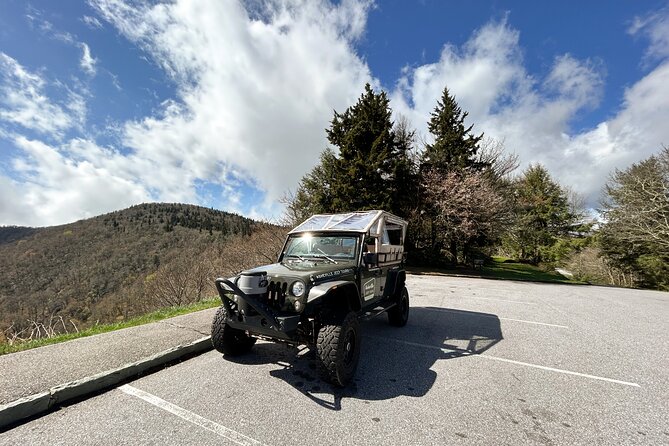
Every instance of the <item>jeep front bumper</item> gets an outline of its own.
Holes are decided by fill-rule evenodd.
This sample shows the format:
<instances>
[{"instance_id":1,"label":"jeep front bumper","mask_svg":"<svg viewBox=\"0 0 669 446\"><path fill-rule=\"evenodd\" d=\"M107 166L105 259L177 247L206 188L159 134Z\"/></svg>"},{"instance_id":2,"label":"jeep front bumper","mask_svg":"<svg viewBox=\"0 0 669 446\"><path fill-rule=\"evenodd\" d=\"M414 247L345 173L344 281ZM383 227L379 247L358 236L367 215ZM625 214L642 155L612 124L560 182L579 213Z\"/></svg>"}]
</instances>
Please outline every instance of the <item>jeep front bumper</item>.
<instances>
[{"instance_id":1,"label":"jeep front bumper","mask_svg":"<svg viewBox=\"0 0 669 446\"><path fill-rule=\"evenodd\" d=\"M256 297L245 293L229 279L218 278L215 282L216 288L229 316L226 323L233 328L247 331L252 335L258 335L288 341L297 341L297 327L301 318L299 314L286 314L271 308ZM256 313L240 310L239 307L233 309L233 303L236 295L237 301L241 300Z\"/></svg>"}]
</instances>

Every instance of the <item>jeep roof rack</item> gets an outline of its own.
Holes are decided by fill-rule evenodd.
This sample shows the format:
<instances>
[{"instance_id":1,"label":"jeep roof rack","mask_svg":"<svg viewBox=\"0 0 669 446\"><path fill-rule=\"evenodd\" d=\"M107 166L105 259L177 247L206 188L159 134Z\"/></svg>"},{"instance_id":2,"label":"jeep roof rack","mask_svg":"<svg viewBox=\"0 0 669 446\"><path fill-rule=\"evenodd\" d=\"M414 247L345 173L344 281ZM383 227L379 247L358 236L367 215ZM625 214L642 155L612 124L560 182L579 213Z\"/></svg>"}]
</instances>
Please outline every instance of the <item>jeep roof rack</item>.
<instances>
[{"instance_id":1,"label":"jeep roof rack","mask_svg":"<svg viewBox=\"0 0 669 446\"><path fill-rule=\"evenodd\" d=\"M378 222L381 217L385 217L386 223L395 224L403 228L406 228L406 222L400 218L388 212L380 210L369 210L346 213L334 214L320 214L314 215L288 233L291 234L313 231L354 232L359 233L364 233L370 231Z\"/></svg>"}]
</instances>

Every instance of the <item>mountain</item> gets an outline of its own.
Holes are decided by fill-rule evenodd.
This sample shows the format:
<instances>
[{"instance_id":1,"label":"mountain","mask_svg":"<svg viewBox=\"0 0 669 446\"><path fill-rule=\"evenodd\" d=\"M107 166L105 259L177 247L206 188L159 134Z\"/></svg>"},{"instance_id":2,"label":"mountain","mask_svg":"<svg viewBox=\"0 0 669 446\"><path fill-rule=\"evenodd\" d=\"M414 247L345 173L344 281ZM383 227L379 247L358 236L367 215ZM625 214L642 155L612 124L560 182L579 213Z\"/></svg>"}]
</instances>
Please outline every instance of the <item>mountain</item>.
<instances>
[{"instance_id":1,"label":"mountain","mask_svg":"<svg viewBox=\"0 0 669 446\"><path fill-rule=\"evenodd\" d=\"M136 205L127 209L64 225L44 228L0 227L0 331L6 335L24 330L23 337L41 324L54 328L56 319L63 326L82 328L93 324L119 320L164 306L191 302L215 294L212 284L215 277L228 274L274 257L280 246L284 229L237 215L193 205L152 203Z\"/></svg>"}]
</instances>

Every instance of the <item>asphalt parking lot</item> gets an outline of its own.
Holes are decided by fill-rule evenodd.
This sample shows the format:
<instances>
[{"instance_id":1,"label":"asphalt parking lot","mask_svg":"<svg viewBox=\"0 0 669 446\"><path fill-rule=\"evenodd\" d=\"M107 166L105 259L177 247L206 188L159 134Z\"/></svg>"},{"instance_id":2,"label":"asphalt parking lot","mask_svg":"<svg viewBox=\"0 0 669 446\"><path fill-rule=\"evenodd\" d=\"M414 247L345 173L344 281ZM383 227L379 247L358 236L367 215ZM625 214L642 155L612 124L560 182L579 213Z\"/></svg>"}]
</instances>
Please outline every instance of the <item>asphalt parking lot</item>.
<instances>
[{"instance_id":1,"label":"asphalt parking lot","mask_svg":"<svg viewBox=\"0 0 669 446\"><path fill-rule=\"evenodd\" d=\"M412 299L409 324L403 328L390 327L383 316L363 324L364 335L360 366L354 383L346 389L335 389L320 380L312 352L259 341L252 353L231 362L216 352L209 352L26 423L0 435L0 444L255 444L278 445L309 444L360 444L364 445L525 444L669 444L669 293L608 288L528 283L432 276L409 276L407 285Z\"/></svg>"}]
</instances>

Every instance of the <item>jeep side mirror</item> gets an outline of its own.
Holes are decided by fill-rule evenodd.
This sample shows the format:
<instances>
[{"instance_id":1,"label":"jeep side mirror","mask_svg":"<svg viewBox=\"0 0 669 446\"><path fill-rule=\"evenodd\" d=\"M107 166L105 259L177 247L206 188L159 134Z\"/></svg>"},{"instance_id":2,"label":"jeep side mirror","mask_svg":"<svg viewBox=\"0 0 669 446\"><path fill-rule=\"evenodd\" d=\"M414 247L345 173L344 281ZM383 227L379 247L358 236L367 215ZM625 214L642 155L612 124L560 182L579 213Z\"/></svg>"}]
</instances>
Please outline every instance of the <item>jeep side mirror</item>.
<instances>
[{"instance_id":1,"label":"jeep side mirror","mask_svg":"<svg viewBox=\"0 0 669 446\"><path fill-rule=\"evenodd\" d=\"M368 252L364 254L364 261L367 267L374 266L378 265L378 254L376 253L372 253Z\"/></svg>"}]
</instances>

